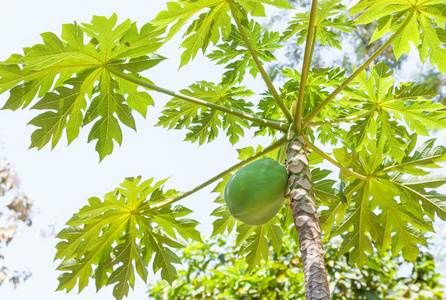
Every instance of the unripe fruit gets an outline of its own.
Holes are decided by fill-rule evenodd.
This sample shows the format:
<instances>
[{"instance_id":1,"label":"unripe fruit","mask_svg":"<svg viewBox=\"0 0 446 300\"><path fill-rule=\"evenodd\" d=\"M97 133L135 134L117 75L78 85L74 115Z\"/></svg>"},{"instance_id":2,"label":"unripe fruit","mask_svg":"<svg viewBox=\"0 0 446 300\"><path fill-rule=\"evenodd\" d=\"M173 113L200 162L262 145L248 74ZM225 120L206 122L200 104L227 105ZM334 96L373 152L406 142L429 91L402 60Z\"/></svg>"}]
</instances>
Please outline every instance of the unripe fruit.
<instances>
[{"instance_id":1,"label":"unripe fruit","mask_svg":"<svg viewBox=\"0 0 446 300\"><path fill-rule=\"evenodd\" d=\"M272 158L262 158L243 167L232 176L225 188L224 197L230 213L235 218L249 225L262 225L272 219L278 212L283 205L284 197L287 187L288 175L285 167Z\"/></svg>"}]
</instances>

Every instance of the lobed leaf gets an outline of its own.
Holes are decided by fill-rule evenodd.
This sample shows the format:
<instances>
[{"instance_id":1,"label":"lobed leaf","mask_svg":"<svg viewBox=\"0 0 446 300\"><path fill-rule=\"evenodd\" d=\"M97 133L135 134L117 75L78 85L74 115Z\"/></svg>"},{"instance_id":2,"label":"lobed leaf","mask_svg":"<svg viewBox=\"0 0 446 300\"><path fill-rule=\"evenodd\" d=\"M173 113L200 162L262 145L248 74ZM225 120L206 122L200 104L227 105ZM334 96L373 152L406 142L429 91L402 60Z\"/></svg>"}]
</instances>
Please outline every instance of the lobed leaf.
<instances>
[{"instance_id":1,"label":"lobed leaf","mask_svg":"<svg viewBox=\"0 0 446 300\"><path fill-rule=\"evenodd\" d=\"M31 108L45 111L29 122L39 128L32 135L31 147L41 148L51 141L52 147L56 146L65 130L68 144L78 137L80 129L89 123L94 122L87 141L97 140L96 148L101 160L112 152L115 142L121 144L122 140L121 123L135 130L135 123L132 113L134 109L145 117L147 112L147 106L154 104L149 93L137 90L138 86L132 82L115 75L116 71L126 73L130 77L151 83L149 79L142 78L138 73L155 66L166 58L154 53L161 46L160 37L164 30L155 27L149 23L144 25L139 32L135 24L129 20L117 25L117 17L114 13L110 18L94 16L90 24L84 23L80 26L76 23L63 25L61 37L49 32L42 34L43 43L24 49L24 55L14 55L0 65L0 94L10 89L10 96L3 108L14 110L27 107L36 97L40 99ZM85 36L91 38L90 42L85 43Z\"/></svg>"},{"instance_id":2,"label":"lobed leaf","mask_svg":"<svg viewBox=\"0 0 446 300\"><path fill-rule=\"evenodd\" d=\"M217 137L220 128L225 130L230 142L234 144L239 141L239 137L244 135L244 128L249 127L249 122L237 116L227 114L208 108L204 108L200 105L176 98L167 103L166 108L162 113L157 126L162 126L169 129L181 129L185 128L190 131L186 134L186 140L193 142L198 141L200 145L213 140ZM200 99L227 107L250 113L252 104L239 97L248 97L253 95L252 91L248 90L244 87L236 87L231 84L216 84L204 81L201 81L190 86L188 90L181 90L182 94Z\"/></svg>"},{"instance_id":3,"label":"lobed leaf","mask_svg":"<svg viewBox=\"0 0 446 300\"><path fill-rule=\"evenodd\" d=\"M63 240L56 245L57 251L55 259L63 259L57 270L65 272L59 277L58 291L65 289L69 292L77 283L81 292L88 283L90 277L95 279L97 291L105 285L111 285L115 284L113 292L115 298L120 299L128 294L129 288L134 288L135 272L146 282L147 278L147 267L153 257L153 267L154 273L161 269L161 277L169 282L173 282L176 272L174 264L182 263L178 257L170 248L181 248L185 245L179 238L201 241L200 235L195 228L199 222L182 218L192 212L181 206L158 209L153 205L179 193L173 190L164 192L162 186L165 180L160 181L152 185L153 178L143 182L138 178L128 178L113 192L106 194L103 200L96 198L89 198L89 204L85 206L67 222L68 227L62 230L57 237Z\"/></svg>"},{"instance_id":4,"label":"lobed leaf","mask_svg":"<svg viewBox=\"0 0 446 300\"><path fill-rule=\"evenodd\" d=\"M366 175L366 179L359 179L342 172L341 177L347 184L344 190L348 205L334 202L328 204L329 209L322 212L321 219L322 230L327 233L329 229L333 227L331 235L343 235L342 253L350 252L350 258L361 267L366 261L367 257L366 253L373 254L373 245L381 253L391 247L394 256L401 252L406 260L413 261L419 256L419 245L426 245L425 233L433 231L432 222L436 215L442 219L446 219L446 207L445 196L431 189L440 187L446 183L446 176L433 174L427 170L440 167L437 163L446 160L443 146L434 147L434 140L429 140L415 149L416 135L412 135L407 142L405 155L401 161L386 158L383 147L379 147L379 140L374 142L370 141L364 149L358 152L350 152L347 148L335 149L334 153L338 162L358 173Z\"/></svg>"},{"instance_id":5,"label":"lobed leaf","mask_svg":"<svg viewBox=\"0 0 446 300\"><path fill-rule=\"evenodd\" d=\"M324 0L318 2L314 24L315 42L319 42L323 45L328 45L333 48L341 49L340 32L351 32L356 29L352 20L346 20L347 16L344 14L347 9L345 5L341 4L341 0ZM284 33L282 39L288 39L292 37L297 37L297 45L303 44L308 34L308 30L310 17L310 12L307 11L303 13L297 13Z\"/></svg>"},{"instance_id":6,"label":"lobed leaf","mask_svg":"<svg viewBox=\"0 0 446 300\"><path fill-rule=\"evenodd\" d=\"M382 0L376 1L366 0L362 0L349 10L353 15L363 13L356 19L356 24L367 24L377 19L378 25L372 37L371 42L382 37L386 34L396 32L410 16L412 10L415 10L415 14L411 18L408 24L403 30L401 34L393 43L393 48L396 58L410 51L410 42L418 49L421 61L425 61L428 56L432 66L437 66L441 72L446 73L446 50L443 46L446 40L446 36L444 28L446 21L445 5L444 1L432 0L414 2L409 0L402 0L397 2L389 0Z\"/></svg>"},{"instance_id":7,"label":"lobed leaf","mask_svg":"<svg viewBox=\"0 0 446 300\"><path fill-rule=\"evenodd\" d=\"M180 68L193 59L200 49L204 53L211 42L215 45L222 39L228 39L231 32L231 16L230 1L222 0L199 0L190 2L178 0L174 2L168 2L166 10L160 12L152 22L156 25L161 26L166 26L172 24L165 40L171 39L193 16L199 14L198 18L194 19L187 29L181 47L185 48L182 54ZM250 13L254 16L265 16L264 8L264 4L272 5L278 8L292 9L293 7L285 0L240 0L234 1L247 11L242 13L239 6L237 12L238 14Z\"/></svg>"},{"instance_id":8,"label":"lobed leaf","mask_svg":"<svg viewBox=\"0 0 446 300\"><path fill-rule=\"evenodd\" d=\"M429 130L445 129L446 123L446 115L443 104L433 102L434 93L423 85L416 85L412 83L402 83L396 86L392 77L392 73L383 62L371 67L369 73L363 71L357 78L354 83L358 88L348 89L346 93L353 104L347 103L341 105L354 105L363 112L363 117L355 121L347 134L347 138L352 141L356 151L360 151L375 139L379 141L377 145L382 151L400 163L406 155L409 137L408 128L419 134L427 135ZM402 126L403 121L407 126Z\"/></svg>"},{"instance_id":9,"label":"lobed leaf","mask_svg":"<svg viewBox=\"0 0 446 300\"><path fill-rule=\"evenodd\" d=\"M229 70L223 74L222 83L227 84L235 82L241 83L247 71L255 78L260 72L251 54L244 41L240 32L236 26L232 24L231 33L228 38L224 39L225 43L216 45L219 50L215 50L206 56L218 64L224 64L230 62L224 68ZM283 47L277 43L280 41L279 32L272 32L263 30L262 26L254 21L251 21L244 26L244 30L251 44L259 59L266 63L276 60L272 52Z\"/></svg>"}]
</instances>

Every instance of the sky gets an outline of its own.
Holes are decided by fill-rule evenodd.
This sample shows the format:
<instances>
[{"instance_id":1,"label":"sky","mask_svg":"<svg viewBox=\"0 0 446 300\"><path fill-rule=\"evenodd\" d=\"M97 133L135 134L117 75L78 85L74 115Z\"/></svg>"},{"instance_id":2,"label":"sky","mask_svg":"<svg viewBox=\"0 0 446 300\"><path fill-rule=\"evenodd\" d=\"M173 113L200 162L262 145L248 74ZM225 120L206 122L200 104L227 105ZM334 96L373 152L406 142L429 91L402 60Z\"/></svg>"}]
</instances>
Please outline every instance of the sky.
<instances>
[{"instance_id":1,"label":"sky","mask_svg":"<svg viewBox=\"0 0 446 300\"><path fill-rule=\"evenodd\" d=\"M189 190L237 162L237 153L226 138L222 137L211 143L200 146L183 141L185 132L169 131L159 127L154 127L161 109L171 97L152 92L157 107L150 108L146 119L135 113L137 132L123 127L123 143L121 147L115 146L114 152L100 163L98 155L94 150L94 143L87 144L88 127L81 131L80 135L68 148L63 138L53 151L47 146L38 152L35 148L28 151L31 134L35 128L26 125L36 114L30 110L12 111L0 111L0 136L5 148L4 156L13 164L22 181L22 188L30 198L34 199L33 226L22 231L7 248L2 248L8 268L31 271L34 275L14 290L10 284L0 287L0 298L18 300L31 299L62 300L78 298L76 288L68 294L64 292L54 292L58 284L57 277L61 274L55 270L59 262L53 262L57 240L51 236L43 239L41 231L48 231L53 225L57 231L63 228L65 222L94 196L100 197L113 190L127 177L142 176L144 180L153 177L158 180L170 177L165 187L185 191ZM12 53L22 53L21 49L41 42L40 33L50 31L60 35L62 23L90 22L93 15L109 16L116 11L120 23L128 18L141 26L155 17L158 12L165 8L166 1L154 0L150 1L80 0L73 2L54 0L0 0L1 5L0 18L1 22L0 31L0 61L7 59ZM212 65L206 60L198 58L189 65L179 70L178 37L157 52L169 59L144 74L158 85L175 91L185 88L196 81L203 80L218 82L223 70ZM212 185L180 203L195 212L191 217L200 221L199 230L206 236L210 236L212 219L209 215L215 207L213 201L216 195L211 193ZM96 294L92 280L91 285L81 293L82 299L113 299L111 287L105 287ZM270 144L268 138L253 138L249 134L235 148ZM130 291L129 299L145 299L146 286L139 278L134 291ZM265 89L261 78L247 82L249 88L260 93ZM0 96L0 106L7 100L8 92ZM157 278L151 274L149 281Z\"/></svg>"},{"instance_id":2,"label":"sky","mask_svg":"<svg viewBox=\"0 0 446 300\"><path fill-rule=\"evenodd\" d=\"M53 225L58 232L71 216L87 203L88 197L100 197L113 190L128 177L142 176L144 180L154 176L155 181L170 177L165 187L185 191L189 190L236 163L238 154L226 138L222 137L211 143L200 146L183 141L185 132L168 131L160 127L155 127L160 111L171 97L153 92L156 108L150 107L146 119L135 113L137 132L123 127L123 142L121 147L116 145L112 154L99 163L99 157L94 148L94 143L86 144L90 127L85 128L77 139L67 148L64 137L52 151L48 145L39 151L34 148L29 150L30 137L35 128L26 125L36 114L30 110L10 111L0 111L0 136L5 148L4 156L12 163L21 179L23 191L34 200L33 225L28 228L22 227L22 233L16 236L10 246L2 249L9 269L32 271L33 275L15 290L8 284L0 287L0 298L20 300L33 298L50 300L55 299L64 300L77 298L77 287L69 293L54 292L58 284L57 277L61 274L55 270L59 262L53 262L57 240L53 237L41 238L41 231L48 232ZM90 22L93 15L109 16L116 12L121 23L128 18L140 27L155 17L158 12L164 9L166 1L149 1L79 0L75 2L48 0L0 0L1 5L0 18L1 22L0 31L0 61L6 60L12 53L22 53L22 48L42 42L39 34L49 31L60 35L62 24L76 22ZM219 82L223 70L200 58L179 70L179 39L173 39L170 43L156 52L169 58L144 74L158 85L176 91L185 88L196 81L203 80ZM212 203L217 194L211 194L212 185L180 203L194 211L191 217L200 221L199 231L208 237L212 230L212 218L208 216L216 206ZM97 295L92 285L81 292L82 299L112 299L112 287L104 287ZM130 290L129 299L146 298L144 283L138 278L134 292ZM253 139L248 135L236 148L260 144L267 146L270 139L260 138ZM256 79L249 83L250 88L260 92L264 91L263 81ZM0 106L7 100L9 93L0 94ZM155 279L152 274L149 280Z\"/></svg>"}]
</instances>

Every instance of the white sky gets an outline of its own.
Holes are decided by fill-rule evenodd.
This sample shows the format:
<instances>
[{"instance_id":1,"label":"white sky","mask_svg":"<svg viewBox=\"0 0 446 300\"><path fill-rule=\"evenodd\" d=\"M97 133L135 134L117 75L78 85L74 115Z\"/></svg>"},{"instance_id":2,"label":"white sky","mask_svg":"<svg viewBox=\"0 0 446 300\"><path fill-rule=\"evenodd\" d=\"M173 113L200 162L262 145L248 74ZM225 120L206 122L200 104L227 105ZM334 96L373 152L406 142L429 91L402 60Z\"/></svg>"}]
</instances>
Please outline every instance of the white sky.
<instances>
[{"instance_id":1,"label":"white sky","mask_svg":"<svg viewBox=\"0 0 446 300\"><path fill-rule=\"evenodd\" d=\"M165 187L186 191L196 186L237 162L237 153L224 136L213 143L200 146L182 141L185 136L184 132L170 131L155 126L161 109L171 97L153 92L156 108L150 107L146 121L136 113L137 132L123 127L123 147L115 146L114 152L100 163L93 144L86 143L90 127L85 128L77 139L67 148L63 138L52 152L48 146L39 151L35 149L29 150L30 136L35 128L26 125L37 113L28 110L12 111L0 111L0 139L4 142L6 151L5 156L14 166L22 181L23 190L35 201L32 227L24 229L21 235L16 236L9 247L2 249L8 267L12 270L29 270L34 274L14 291L11 284L0 286L0 298L17 300L28 299L77 299L77 287L69 293L54 292L58 284L57 278L61 273L54 270L58 264L53 262L57 240L53 238L40 238L40 230L54 224L58 232L73 214L86 204L89 197L102 196L116 187L127 177L142 175L143 179L153 177L158 180L171 176ZM0 33L0 61L6 60L12 53L22 53L21 49L42 42L39 33L50 31L60 35L62 23L90 22L93 15L109 16L116 11L120 23L128 18L132 21L137 21L138 27L153 19L159 11L164 10L166 1L151 1L129 0L125 1L105 0L80 0L73 2L54 0L0 0L1 5L0 18L1 22ZM144 74L160 86L176 91L200 80L219 82L222 72L204 60L198 60L178 71L179 61L179 40L175 39L157 52L169 59ZM193 218L201 222L199 230L205 235L211 235L213 219L208 216L215 207L212 203L216 196L210 194L213 185L180 203L194 210ZM105 287L96 295L93 280L90 285L79 295L84 299L113 299L111 287ZM134 291L129 293L129 299L147 298L145 285L138 277ZM249 138L237 144L237 148L260 144L268 145L268 139ZM258 87L258 92L263 92L263 82L259 79L252 82L251 89ZM0 98L0 105L4 104L10 93L4 93Z\"/></svg>"},{"instance_id":2,"label":"white sky","mask_svg":"<svg viewBox=\"0 0 446 300\"><path fill-rule=\"evenodd\" d=\"M237 152L224 137L212 143L201 146L182 141L185 133L167 130L154 126L159 116L158 112L171 97L152 92L157 108L150 108L146 120L135 114L138 132L123 128L123 147L115 146L114 153L98 165L98 155L94 150L94 144L86 144L89 127L81 131L81 135L68 148L63 140L52 152L48 146L40 151L28 150L31 134L35 128L25 125L37 114L28 110L13 112L0 110L0 138L5 144L5 157L13 164L21 179L23 189L35 201L32 227L23 229L23 233L15 238L9 247L0 250L5 254L7 266L11 269L32 271L33 275L15 290L8 284L0 287L0 298L18 300L33 299L77 299L77 287L68 294L64 292L54 292L58 284L57 277L61 273L54 271L58 264L53 262L56 239L39 237L39 231L53 224L59 231L68 219L84 205L89 197L96 196L101 197L119 185L126 177L142 175L144 180L153 176L157 180L172 176L166 187L186 191L237 162ZM139 27L154 18L158 12L165 8L166 1L154 0L150 1L132 0L123 1L109 0L79 0L75 2L56 0L0 0L1 5L0 18L1 22L0 33L0 61L7 59L12 53L22 53L21 49L42 42L39 34L48 31L60 34L62 24L76 22L90 22L93 15L109 16L116 11L120 23L128 18L138 22ZM172 41L157 53L170 58L144 74L158 85L176 91L186 87L198 80L219 81L222 71L203 60L198 60L177 71L179 63L178 39ZM199 229L205 236L212 232L210 214L214 208L213 201L216 195L210 195L213 185L180 203L196 211L192 217L202 222ZM89 286L79 295L84 299L113 299L111 286L104 288L96 295L93 280ZM146 285L138 278L135 291L130 291L129 299L145 299ZM236 148L259 144L268 145L268 139L253 139L249 137L238 144ZM247 86L258 92L264 92L263 82L259 78ZM4 104L10 93L4 93L0 98L0 107Z\"/></svg>"}]
</instances>

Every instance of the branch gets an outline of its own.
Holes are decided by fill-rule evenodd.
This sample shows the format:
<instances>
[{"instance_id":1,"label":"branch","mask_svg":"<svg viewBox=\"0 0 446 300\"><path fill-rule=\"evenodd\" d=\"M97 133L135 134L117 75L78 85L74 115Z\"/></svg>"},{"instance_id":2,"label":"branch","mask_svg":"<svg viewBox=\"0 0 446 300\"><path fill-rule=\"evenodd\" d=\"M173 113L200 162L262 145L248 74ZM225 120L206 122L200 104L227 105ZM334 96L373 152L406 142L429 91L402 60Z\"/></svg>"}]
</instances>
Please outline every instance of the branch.
<instances>
[{"instance_id":1,"label":"branch","mask_svg":"<svg viewBox=\"0 0 446 300\"><path fill-rule=\"evenodd\" d=\"M231 0L229 3L232 14L233 17L241 34L243 39L247 46L252 56L252 57L256 64L269 90L285 115L288 122L291 122L293 118L287 107L285 105L279 95L272 83L257 55L250 42L243 28L240 20L237 14L237 9Z\"/></svg>"},{"instance_id":2,"label":"branch","mask_svg":"<svg viewBox=\"0 0 446 300\"><path fill-rule=\"evenodd\" d=\"M108 71L124 79L144 87L150 89L184 100L226 113L237 116L244 119L260 124L279 131L286 132L289 126L286 123L272 120L268 120L261 117L249 114L239 110L229 108L210 102L196 98L180 94L157 86L132 77L126 74L116 70L110 67L106 67Z\"/></svg>"},{"instance_id":3,"label":"branch","mask_svg":"<svg viewBox=\"0 0 446 300\"><path fill-rule=\"evenodd\" d=\"M261 151L250 157L236 164L212 178L191 190L179 196L156 207L154 207L144 212L148 214L155 211L160 209L171 205L189 196L211 184L220 179L226 175L237 169L254 160L286 144L286 137L284 136Z\"/></svg>"},{"instance_id":4,"label":"branch","mask_svg":"<svg viewBox=\"0 0 446 300\"><path fill-rule=\"evenodd\" d=\"M396 32L388 39L386 43L381 46L369 59L348 78L336 89L317 107L309 114L303 119L303 127L307 126L316 115L327 105L352 81L371 63L401 34L410 22L415 11L415 7L413 7L409 15L406 20Z\"/></svg>"},{"instance_id":5,"label":"branch","mask_svg":"<svg viewBox=\"0 0 446 300\"><path fill-rule=\"evenodd\" d=\"M308 31L307 37L303 64L302 66L301 79L298 97L297 107L292 127L296 129L297 133L300 133L302 129L302 113L303 107L304 95L310 64L310 57L312 54L314 48L315 39L312 44L313 36L314 24L316 13L318 0L313 0L311 10Z\"/></svg>"},{"instance_id":6,"label":"branch","mask_svg":"<svg viewBox=\"0 0 446 300\"><path fill-rule=\"evenodd\" d=\"M357 178L361 180L367 180L367 177L366 177L347 168L342 165L328 155L320 149L318 148L313 144L310 141L306 140L307 144L308 147L333 164L342 170Z\"/></svg>"},{"instance_id":7,"label":"branch","mask_svg":"<svg viewBox=\"0 0 446 300\"><path fill-rule=\"evenodd\" d=\"M337 123L346 122L358 119L365 117L374 112L374 109L359 115L351 116L343 118L336 119L328 121L315 122L311 122L307 124L308 127L312 127L316 126L333 124Z\"/></svg>"}]
</instances>

